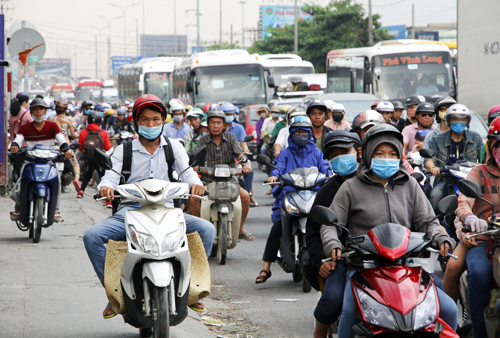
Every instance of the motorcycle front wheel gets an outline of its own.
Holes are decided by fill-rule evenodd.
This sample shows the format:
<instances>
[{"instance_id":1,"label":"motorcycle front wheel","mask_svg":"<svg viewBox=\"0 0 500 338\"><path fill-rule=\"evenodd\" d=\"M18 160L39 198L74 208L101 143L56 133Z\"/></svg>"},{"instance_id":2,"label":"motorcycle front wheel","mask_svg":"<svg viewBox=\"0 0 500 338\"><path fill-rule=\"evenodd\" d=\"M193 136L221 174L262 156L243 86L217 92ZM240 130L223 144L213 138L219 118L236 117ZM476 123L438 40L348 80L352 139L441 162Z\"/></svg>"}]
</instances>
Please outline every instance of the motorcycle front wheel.
<instances>
[{"instance_id":1,"label":"motorcycle front wheel","mask_svg":"<svg viewBox=\"0 0 500 338\"><path fill-rule=\"evenodd\" d=\"M43 223L44 210L45 200L43 197L37 197L34 204L33 217L33 223L30 230L30 237L33 236L33 242L38 244L40 240Z\"/></svg>"},{"instance_id":2,"label":"motorcycle front wheel","mask_svg":"<svg viewBox=\"0 0 500 338\"><path fill-rule=\"evenodd\" d=\"M227 214L221 214L223 213L219 214L219 225L220 223L218 238L218 258L219 264L223 265L226 263L227 253Z\"/></svg>"},{"instance_id":3,"label":"motorcycle front wheel","mask_svg":"<svg viewBox=\"0 0 500 338\"><path fill-rule=\"evenodd\" d=\"M151 301L152 303L151 310L153 338L169 338L169 327L170 322L169 315L169 306L168 287L157 287L151 284Z\"/></svg>"}]
</instances>

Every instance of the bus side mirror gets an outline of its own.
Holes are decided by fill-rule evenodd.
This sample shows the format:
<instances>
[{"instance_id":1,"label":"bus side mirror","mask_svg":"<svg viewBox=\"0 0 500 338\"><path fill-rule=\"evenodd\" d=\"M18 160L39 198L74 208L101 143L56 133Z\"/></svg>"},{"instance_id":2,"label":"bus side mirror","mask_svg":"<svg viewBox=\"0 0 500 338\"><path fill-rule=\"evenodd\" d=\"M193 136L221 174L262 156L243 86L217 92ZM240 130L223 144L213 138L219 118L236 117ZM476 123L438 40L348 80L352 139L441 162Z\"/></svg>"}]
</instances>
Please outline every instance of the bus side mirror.
<instances>
[{"instance_id":1,"label":"bus side mirror","mask_svg":"<svg viewBox=\"0 0 500 338\"><path fill-rule=\"evenodd\" d=\"M364 72L364 85L372 85L373 83L373 72L369 70Z\"/></svg>"},{"instance_id":2,"label":"bus side mirror","mask_svg":"<svg viewBox=\"0 0 500 338\"><path fill-rule=\"evenodd\" d=\"M138 89L141 91L145 90L144 89L144 74L141 74L139 80Z\"/></svg>"},{"instance_id":3,"label":"bus side mirror","mask_svg":"<svg viewBox=\"0 0 500 338\"><path fill-rule=\"evenodd\" d=\"M275 83L274 78L272 75L268 75L267 78L268 86L269 88L273 88L275 87Z\"/></svg>"},{"instance_id":4,"label":"bus side mirror","mask_svg":"<svg viewBox=\"0 0 500 338\"><path fill-rule=\"evenodd\" d=\"M187 92L193 92L193 88L192 81L191 79L187 79L186 82L186 88Z\"/></svg>"}]
</instances>

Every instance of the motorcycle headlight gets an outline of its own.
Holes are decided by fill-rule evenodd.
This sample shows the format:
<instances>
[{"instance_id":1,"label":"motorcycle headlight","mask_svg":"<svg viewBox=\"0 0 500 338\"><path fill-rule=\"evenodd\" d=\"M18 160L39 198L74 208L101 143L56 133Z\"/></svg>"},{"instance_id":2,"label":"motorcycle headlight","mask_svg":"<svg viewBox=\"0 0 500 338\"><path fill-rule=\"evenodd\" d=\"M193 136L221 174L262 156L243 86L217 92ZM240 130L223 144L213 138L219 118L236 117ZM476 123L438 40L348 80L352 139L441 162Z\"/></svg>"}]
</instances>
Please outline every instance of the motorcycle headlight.
<instances>
[{"instance_id":1,"label":"motorcycle headlight","mask_svg":"<svg viewBox=\"0 0 500 338\"><path fill-rule=\"evenodd\" d=\"M294 174L290 174L291 179L292 177L293 183L294 185L303 188L305 188L305 184L304 177L300 176L302 175Z\"/></svg>"},{"instance_id":2,"label":"motorcycle headlight","mask_svg":"<svg viewBox=\"0 0 500 338\"><path fill-rule=\"evenodd\" d=\"M285 205L285 209L291 214L299 214L300 212L300 211L296 203L290 195L286 195L286 197L284 200Z\"/></svg>"},{"instance_id":3,"label":"motorcycle headlight","mask_svg":"<svg viewBox=\"0 0 500 338\"><path fill-rule=\"evenodd\" d=\"M176 250L180 244L184 236L185 230L185 226L184 222L180 222L179 225L178 229L166 235L163 240L161 251L162 249L162 254L166 254L170 252L172 252Z\"/></svg>"},{"instance_id":4,"label":"motorcycle headlight","mask_svg":"<svg viewBox=\"0 0 500 338\"><path fill-rule=\"evenodd\" d=\"M366 321L374 325L394 330L399 330L398 326L389 308L386 306L378 302L361 289L357 287L355 287L356 292Z\"/></svg>"},{"instance_id":5,"label":"motorcycle headlight","mask_svg":"<svg viewBox=\"0 0 500 338\"><path fill-rule=\"evenodd\" d=\"M158 245L154 238L152 236L138 232L132 225L129 225L129 230L130 236L134 244L142 251L147 254L152 254L150 255L158 256L159 252Z\"/></svg>"},{"instance_id":6,"label":"motorcycle headlight","mask_svg":"<svg viewBox=\"0 0 500 338\"><path fill-rule=\"evenodd\" d=\"M437 314L436 301L436 291L434 286L430 286L424 299L419 305L417 305L415 313L416 313L414 323L414 330L417 330L430 324L435 322Z\"/></svg>"},{"instance_id":7,"label":"motorcycle headlight","mask_svg":"<svg viewBox=\"0 0 500 338\"><path fill-rule=\"evenodd\" d=\"M215 168L214 176L216 177L220 177L222 178L226 177L230 177L231 175L230 169L228 167L226 168Z\"/></svg>"},{"instance_id":8,"label":"motorcycle headlight","mask_svg":"<svg viewBox=\"0 0 500 338\"><path fill-rule=\"evenodd\" d=\"M309 188L314 186L316 183L317 177L318 179L318 174L311 174L306 177L305 188Z\"/></svg>"}]
</instances>

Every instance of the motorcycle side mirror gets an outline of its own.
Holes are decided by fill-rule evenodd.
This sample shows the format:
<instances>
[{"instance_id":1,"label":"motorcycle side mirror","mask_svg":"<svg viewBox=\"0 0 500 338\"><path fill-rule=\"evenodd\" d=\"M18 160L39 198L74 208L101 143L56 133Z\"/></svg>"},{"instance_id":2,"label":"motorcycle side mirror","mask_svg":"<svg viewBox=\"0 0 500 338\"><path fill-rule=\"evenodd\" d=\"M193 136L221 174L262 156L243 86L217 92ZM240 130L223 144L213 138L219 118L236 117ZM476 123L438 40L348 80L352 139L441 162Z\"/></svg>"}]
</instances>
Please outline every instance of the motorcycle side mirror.
<instances>
[{"instance_id":1,"label":"motorcycle side mirror","mask_svg":"<svg viewBox=\"0 0 500 338\"><path fill-rule=\"evenodd\" d=\"M447 215L450 214L456 210L458 206L458 198L454 195L451 195L444 197L437 205L435 212L438 217L443 215Z\"/></svg>"},{"instance_id":2,"label":"motorcycle side mirror","mask_svg":"<svg viewBox=\"0 0 500 338\"><path fill-rule=\"evenodd\" d=\"M458 181L458 187L461 193L467 197L470 198L477 198L481 196L482 196L482 194L481 187L476 183L472 181L465 179L463 179Z\"/></svg>"},{"instance_id":3,"label":"motorcycle side mirror","mask_svg":"<svg viewBox=\"0 0 500 338\"><path fill-rule=\"evenodd\" d=\"M268 156L260 154L258 155L257 156L257 162L262 165L269 165L271 164L271 160Z\"/></svg>"},{"instance_id":4,"label":"motorcycle side mirror","mask_svg":"<svg viewBox=\"0 0 500 338\"><path fill-rule=\"evenodd\" d=\"M71 149L73 150L78 149L81 145L82 144L76 143L72 143L70 146Z\"/></svg>"},{"instance_id":5,"label":"motorcycle side mirror","mask_svg":"<svg viewBox=\"0 0 500 338\"><path fill-rule=\"evenodd\" d=\"M420 155L425 158L432 158L434 157L434 153L429 149L420 149L419 152Z\"/></svg>"},{"instance_id":6,"label":"motorcycle side mirror","mask_svg":"<svg viewBox=\"0 0 500 338\"><path fill-rule=\"evenodd\" d=\"M189 166L191 167L195 167L201 165L205 160L206 155L207 151L206 146L203 146L199 148L190 155Z\"/></svg>"},{"instance_id":7,"label":"motorcycle side mirror","mask_svg":"<svg viewBox=\"0 0 500 338\"><path fill-rule=\"evenodd\" d=\"M415 178L416 181L420 183L421 182L425 179L425 176L420 172L415 172L417 171L413 172L410 176L414 178Z\"/></svg>"},{"instance_id":8,"label":"motorcycle side mirror","mask_svg":"<svg viewBox=\"0 0 500 338\"><path fill-rule=\"evenodd\" d=\"M249 142L253 140L254 138L254 136L250 134L251 135L247 135L244 139L244 142Z\"/></svg>"},{"instance_id":9,"label":"motorcycle side mirror","mask_svg":"<svg viewBox=\"0 0 500 338\"><path fill-rule=\"evenodd\" d=\"M329 208L322 206L318 205L314 207L313 207L309 215L313 221L319 224L330 225L337 222L338 221L337 217L333 211Z\"/></svg>"},{"instance_id":10,"label":"motorcycle side mirror","mask_svg":"<svg viewBox=\"0 0 500 338\"><path fill-rule=\"evenodd\" d=\"M106 153L101 150L97 148L94 148L94 157L98 166L103 169L107 170L111 170L112 168L112 163L111 159Z\"/></svg>"}]
</instances>

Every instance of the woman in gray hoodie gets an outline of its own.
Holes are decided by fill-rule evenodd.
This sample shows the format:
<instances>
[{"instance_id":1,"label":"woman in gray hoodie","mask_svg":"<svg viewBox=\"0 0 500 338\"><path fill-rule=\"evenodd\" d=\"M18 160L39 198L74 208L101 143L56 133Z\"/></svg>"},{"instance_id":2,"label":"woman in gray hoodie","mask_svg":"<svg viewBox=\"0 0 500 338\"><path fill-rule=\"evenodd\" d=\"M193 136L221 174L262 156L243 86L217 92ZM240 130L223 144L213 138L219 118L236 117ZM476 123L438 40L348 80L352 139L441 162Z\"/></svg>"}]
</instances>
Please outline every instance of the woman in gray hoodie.
<instances>
[{"instance_id":1,"label":"woman in gray hoodie","mask_svg":"<svg viewBox=\"0 0 500 338\"><path fill-rule=\"evenodd\" d=\"M356 177L346 181L340 188L330 207L335 213L338 218L338 223L348 228L350 232L348 236L355 236L367 234L369 230L383 223L396 223L420 232L426 232L440 247L442 254L446 253L455 246L455 241L443 232L437 220L430 222L435 215L430 204L416 180L411 177L402 162L403 144L403 137L395 127L385 124L375 126L368 131L363 139L362 146L362 155L363 163L359 166ZM349 280L356 270L348 271L342 312L339 328L339 338L350 337L354 336L353 326L361 321L357 316L355 305ZM338 238L337 227L322 225L321 234L326 257L331 256L333 260L339 259L342 249L342 245ZM456 304L442 290L438 289L441 308L440 316L451 328L456 329L457 321L457 311Z\"/></svg>"}]
</instances>

